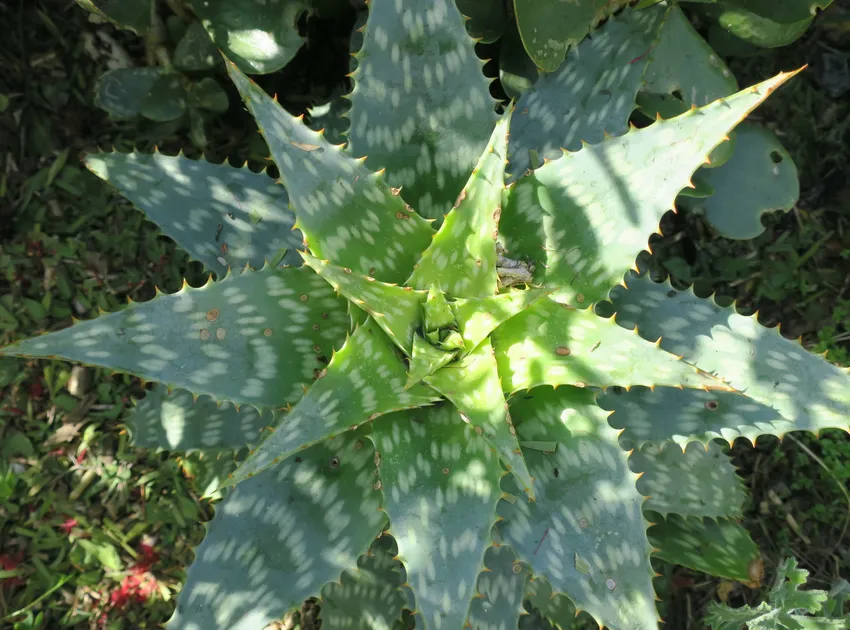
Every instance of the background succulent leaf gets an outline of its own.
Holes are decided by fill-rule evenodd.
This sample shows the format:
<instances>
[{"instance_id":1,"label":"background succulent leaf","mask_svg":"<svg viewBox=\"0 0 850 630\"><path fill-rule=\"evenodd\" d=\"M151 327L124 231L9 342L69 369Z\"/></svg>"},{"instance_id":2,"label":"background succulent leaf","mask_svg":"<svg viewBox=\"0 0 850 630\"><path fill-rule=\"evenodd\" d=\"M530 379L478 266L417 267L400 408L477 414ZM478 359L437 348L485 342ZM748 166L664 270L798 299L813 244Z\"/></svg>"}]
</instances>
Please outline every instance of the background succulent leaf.
<instances>
[{"instance_id":1,"label":"background succulent leaf","mask_svg":"<svg viewBox=\"0 0 850 630\"><path fill-rule=\"evenodd\" d=\"M833 0L787 0L780 4L773 3L769 0L698 0L696 1L738 7L763 17L782 23L789 23L798 22L808 18L812 18L818 11L827 8Z\"/></svg>"},{"instance_id":2,"label":"background succulent leaf","mask_svg":"<svg viewBox=\"0 0 850 630\"><path fill-rule=\"evenodd\" d=\"M736 94L669 120L661 120L644 129L632 129L627 135L607 139L597 146L586 145L577 153L566 153L520 180L509 191L501 225L510 251L533 260L540 271L535 274L546 286L558 289L556 299L574 304L589 303L604 297L612 286L622 281L623 274L633 266L636 254L646 248L648 235L657 231L661 216L671 208L678 193L689 184L691 176L734 126L794 73L783 73Z\"/></svg>"},{"instance_id":3,"label":"background succulent leaf","mask_svg":"<svg viewBox=\"0 0 850 630\"><path fill-rule=\"evenodd\" d=\"M660 346L705 371L716 375L757 403L775 409L783 420L794 423L795 429L847 428L850 415L850 370L832 365L823 358L808 352L796 341L785 339L777 330L761 326L756 318L739 315L732 307L720 307L713 300L698 298L692 290L676 291L668 284L655 283L647 277L629 274L624 287L615 288L611 293L618 323L628 328L636 327L642 338L654 341L661 337ZM719 398L705 410L726 412L720 405L726 398Z\"/></svg>"},{"instance_id":4,"label":"background succulent leaf","mask_svg":"<svg viewBox=\"0 0 850 630\"><path fill-rule=\"evenodd\" d=\"M189 106L198 109L205 110L220 114L225 113L229 107L229 100L227 94L221 87L216 80L210 77L204 77L198 81L190 83L187 88L187 98Z\"/></svg>"},{"instance_id":5,"label":"background succulent leaf","mask_svg":"<svg viewBox=\"0 0 850 630\"><path fill-rule=\"evenodd\" d=\"M349 135L351 151L358 156L366 156L370 169L386 168L389 184L402 189L401 196L423 216L441 221L451 207L488 142L497 118L486 78L464 25L465 20L452 0L371 0L363 45L358 55L359 66L353 76L355 87L350 96L351 102Z\"/></svg>"},{"instance_id":6,"label":"background succulent leaf","mask_svg":"<svg viewBox=\"0 0 850 630\"><path fill-rule=\"evenodd\" d=\"M798 21L788 23L775 21L768 17L764 17L735 5L729 4L719 4L716 10L709 11L709 15L716 19L719 27L736 38L750 44L764 48L772 48L788 45L803 35L812 23L812 17L804 18Z\"/></svg>"},{"instance_id":7,"label":"background succulent leaf","mask_svg":"<svg viewBox=\"0 0 850 630\"><path fill-rule=\"evenodd\" d=\"M758 547L751 539L748 531L732 519L713 519L687 518L672 513L665 519L648 511L647 517L656 523L646 531L651 544L657 549L654 556L675 564L682 565L701 572L757 586L761 579L763 567Z\"/></svg>"},{"instance_id":8,"label":"background succulent leaf","mask_svg":"<svg viewBox=\"0 0 850 630\"><path fill-rule=\"evenodd\" d=\"M532 496L532 480L522 453L503 392L493 348L488 341L478 345L472 352L457 363L448 365L424 380L453 403L473 428L496 452L506 468L517 477L517 481L522 490Z\"/></svg>"},{"instance_id":9,"label":"background succulent leaf","mask_svg":"<svg viewBox=\"0 0 850 630\"><path fill-rule=\"evenodd\" d=\"M295 266L302 262L297 252L302 240L299 232L293 229L295 215L289 210L286 190L264 173L255 173L245 166L241 168L178 156L174 157L161 154L126 153L113 152L86 155L85 164L91 171L114 186L166 234L207 268L222 278L229 267L240 269L247 263L254 267L261 267L265 261L277 259L280 250L287 250L281 261Z\"/></svg>"},{"instance_id":10,"label":"background succulent leaf","mask_svg":"<svg viewBox=\"0 0 850 630\"><path fill-rule=\"evenodd\" d=\"M457 7L462 15L467 18L466 23L466 28L470 37L483 43L493 43L499 39L509 23L510 19L505 0L456 0Z\"/></svg>"},{"instance_id":11,"label":"background succulent leaf","mask_svg":"<svg viewBox=\"0 0 850 630\"><path fill-rule=\"evenodd\" d=\"M513 547L520 559L530 564L534 574L544 577L557 592L566 593L579 608L587 611L600 623L612 628L656 628L656 615L652 589L649 550L641 508L642 499L635 487L635 475L628 468L627 455L617 443L617 432L608 426L604 412L595 405L591 391L570 387L554 388L536 388L511 400L511 411L521 440L551 440L558 443L554 454L524 448L524 454L534 479L536 502L520 499L499 502L499 514L506 520L499 526L505 542ZM512 479L505 478L502 488L515 494Z\"/></svg>"},{"instance_id":12,"label":"background succulent leaf","mask_svg":"<svg viewBox=\"0 0 850 630\"><path fill-rule=\"evenodd\" d=\"M525 618L521 619L519 630L549 630L554 627L560 630L570 630L583 620L577 619L579 612L568 597L553 590L551 586L545 578L535 577L529 585L527 593L527 601L541 618L540 622L532 616L524 625ZM540 625L535 625L533 620Z\"/></svg>"},{"instance_id":13,"label":"background succulent leaf","mask_svg":"<svg viewBox=\"0 0 850 630\"><path fill-rule=\"evenodd\" d=\"M199 72L211 70L221 64L222 60L218 50L200 21L193 21L188 27L186 31L176 46L173 57L173 63L175 67L184 72Z\"/></svg>"},{"instance_id":14,"label":"background succulent leaf","mask_svg":"<svg viewBox=\"0 0 850 630\"><path fill-rule=\"evenodd\" d=\"M466 350L471 351L486 338L500 325L545 297L548 292L538 289L527 289L525 290L512 290L508 292L483 298L463 299L457 299L450 305L454 313L459 330L464 340Z\"/></svg>"},{"instance_id":15,"label":"background succulent leaf","mask_svg":"<svg viewBox=\"0 0 850 630\"><path fill-rule=\"evenodd\" d=\"M134 445L143 448L163 449L188 452L196 450L211 451L226 449L239 449L249 444L258 444L264 428L274 426L275 420L270 410L262 413L247 405L237 410L230 402L218 402L210 396L200 396L195 402L193 393L180 388L169 392L165 386L157 385L134 407L127 421Z\"/></svg>"},{"instance_id":16,"label":"background succulent leaf","mask_svg":"<svg viewBox=\"0 0 850 630\"><path fill-rule=\"evenodd\" d=\"M665 517L671 513L700 518L741 517L746 497L742 483L731 460L716 443L710 443L707 448L692 443L684 451L675 443L669 442L665 444L647 444L632 453L628 463L634 473L643 473L637 482L637 491L648 498L644 504L644 509L656 512Z\"/></svg>"},{"instance_id":17,"label":"background succulent leaf","mask_svg":"<svg viewBox=\"0 0 850 630\"><path fill-rule=\"evenodd\" d=\"M187 95L182 76L173 71L169 70L160 74L154 82L147 94L141 100L139 106L139 113L146 118L158 122L166 122L180 118L187 109Z\"/></svg>"},{"instance_id":18,"label":"background succulent leaf","mask_svg":"<svg viewBox=\"0 0 850 630\"><path fill-rule=\"evenodd\" d=\"M345 338L348 321L344 303L322 279L307 268L266 269L234 275L196 289L186 285L180 292L133 304L120 311L79 323L65 329L3 347L2 354L43 358L55 358L107 367L214 397L260 408L281 407L300 400L304 386L310 383L321 364L316 358L329 355Z\"/></svg>"},{"instance_id":19,"label":"background succulent leaf","mask_svg":"<svg viewBox=\"0 0 850 630\"><path fill-rule=\"evenodd\" d=\"M377 281L372 278L360 275L318 259L307 254L302 254L305 263L331 284L334 289L352 303L366 311L400 349L410 356L412 352L414 333L422 324L422 307L428 293Z\"/></svg>"},{"instance_id":20,"label":"background succulent leaf","mask_svg":"<svg viewBox=\"0 0 850 630\"><path fill-rule=\"evenodd\" d=\"M403 608L412 608L410 591L403 587L406 579L404 568L395 558L398 552L393 536L383 535L374 541L368 551L358 561L356 569L344 572L339 582L330 582L323 590L319 604L322 626L329 629L342 628L353 630L390 630L401 620Z\"/></svg>"},{"instance_id":21,"label":"background succulent leaf","mask_svg":"<svg viewBox=\"0 0 850 630\"><path fill-rule=\"evenodd\" d=\"M443 405L396 414L379 419L374 425L371 437L380 456L379 475L391 532L398 543L399 557L407 572L407 580L414 594L417 610L427 629L461 628L467 616L472 598L476 595L476 581L484 563L486 549L491 545L491 530L496 518L496 505L499 495L499 482L502 472L498 459L488 444L464 421L452 404Z\"/></svg>"},{"instance_id":22,"label":"background succulent leaf","mask_svg":"<svg viewBox=\"0 0 850 630\"><path fill-rule=\"evenodd\" d=\"M193 8L215 44L245 72L262 74L273 72L282 68L294 57L303 42L297 27L298 18L309 8L305 0L270 0L260 3L253 0L201 0L193 2Z\"/></svg>"},{"instance_id":23,"label":"background succulent leaf","mask_svg":"<svg viewBox=\"0 0 850 630\"><path fill-rule=\"evenodd\" d=\"M423 385L404 389L407 378L406 366L397 354L390 340L373 321L369 321L356 331L334 355L329 363L296 406L283 419L276 430L259 445L236 471L229 483L237 484L274 465L300 450L361 425L378 416L394 411L428 405L440 399L438 393Z\"/></svg>"},{"instance_id":24,"label":"background succulent leaf","mask_svg":"<svg viewBox=\"0 0 850 630\"><path fill-rule=\"evenodd\" d=\"M367 550L386 522L380 510L381 492L375 486L374 450L362 431L352 432L313 447L231 490L216 508L216 514L196 554L174 614L168 625L169 630L197 630L220 627L236 630L257 630L319 592L325 583L338 579L344 570L357 567L357 558Z\"/></svg>"},{"instance_id":25,"label":"background succulent leaf","mask_svg":"<svg viewBox=\"0 0 850 630\"><path fill-rule=\"evenodd\" d=\"M483 630L512 630L517 629L520 615L524 613L523 601L531 576L530 567L518 561L512 549L506 545L488 547L484 560L484 564L488 570L478 575L477 592L482 596L472 600L467 621L471 628Z\"/></svg>"},{"instance_id":26,"label":"background succulent leaf","mask_svg":"<svg viewBox=\"0 0 850 630\"><path fill-rule=\"evenodd\" d=\"M94 104L108 112L113 119L130 119L140 115L142 103L158 80L167 72L164 68L154 67L145 67L141 68L119 68L105 72L99 78L95 86Z\"/></svg>"},{"instance_id":27,"label":"background succulent leaf","mask_svg":"<svg viewBox=\"0 0 850 630\"><path fill-rule=\"evenodd\" d=\"M626 9L620 16L612 16L594 35L572 49L558 71L541 75L532 88L526 91L518 101L512 126L508 160L511 174L508 181L521 177L526 170L539 167L545 159L560 158L562 148L573 151L581 148L581 140L595 144L603 139L603 131L616 136L626 132L628 123L649 57L648 54L667 15L667 7L660 6L640 11Z\"/></svg>"},{"instance_id":28,"label":"background succulent leaf","mask_svg":"<svg viewBox=\"0 0 850 630\"><path fill-rule=\"evenodd\" d=\"M728 238L745 239L755 238L764 231L760 215L773 210L789 211L799 199L800 186L796 167L792 158L772 131L749 123L743 123L736 130L736 145L731 157L722 167L701 170L701 176L713 190L713 194L703 199L681 197L681 205L704 215L707 221L715 227L721 235Z\"/></svg>"},{"instance_id":29,"label":"background succulent leaf","mask_svg":"<svg viewBox=\"0 0 850 630\"><path fill-rule=\"evenodd\" d=\"M507 150L508 136L512 107L509 108L495 126L489 142L455 204L415 267L406 284L419 289L436 288L453 296L471 298L493 296L497 291L496 250Z\"/></svg>"},{"instance_id":30,"label":"background succulent leaf","mask_svg":"<svg viewBox=\"0 0 850 630\"><path fill-rule=\"evenodd\" d=\"M428 223L407 206L396 191L391 190L381 176L370 172L362 162L343 152L341 147L332 145L285 110L232 64L227 63L228 71L264 135L296 212L298 226L304 235L306 243L315 256L387 282L403 282L421 253L429 245L433 232Z\"/></svg>"},{"instance_id":31,"label":"background succulent leaf","mask_svg":"<svg viewBox=\"0 0 850 630\"><path fill-rule=\"evenodd\" d=\"M691 366L633 334L623 334L613 319L604 319L588 310L572 309L548 299L542 299L495 330L492 339L504 391L511 393L544 385L569 385L597 387L645 385L683 387L715 387L723 385L699 374ZM654 366L651 372L646 370L647 365Z\"/></svg>"},{"instance_id":32,"label":"background succulent leaf","mask_svg":"<svg viewBox=\"0 0 850 630\"><path fill-rule=\"evenodd\" d=\"M617 10L628 4L628 0L580 0L576 2L562 2L558 0L513 0L515 16L524 45L530 56L544 72L553 72L561 65L568 48L582 40L594 26Z\"/></svg>"},{"instance_id":33,"label":"background succulent leaf","mask_svg":"<svg viewBox=\"0 0 850 630\"><path fill-rule=\"evenodd\" d=\"M112 2L101 0L76 0L79 5L91 12L107 19L121 27L130 29L139 35L144 35L152 26L152 0L125 0L117 2Z\"/></svg>"}]
</instances>

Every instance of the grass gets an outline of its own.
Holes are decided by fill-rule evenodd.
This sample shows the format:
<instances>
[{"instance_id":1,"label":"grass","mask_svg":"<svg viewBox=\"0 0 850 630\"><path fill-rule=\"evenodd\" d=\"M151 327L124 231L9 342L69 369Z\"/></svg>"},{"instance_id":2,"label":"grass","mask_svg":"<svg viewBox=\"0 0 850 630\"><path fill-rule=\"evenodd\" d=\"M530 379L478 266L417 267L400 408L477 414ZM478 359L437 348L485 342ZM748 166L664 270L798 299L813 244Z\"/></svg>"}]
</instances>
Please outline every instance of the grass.
<instances>
[{"instance_id":1,"label":"grass","mask_svg":"<svg viewBox=\"0 0 850 630\"><path fill-rule=\"evenodd\" d=\"M133 398L144 394L139 379L55 362L0 359L0 627L18 630L45 628L154 628L168 619L194 544L204 535L199 522L212 516L211 505L198 499L203 463L132 448L123 423ZM156 286L167 292L177 291L184 275L195 287L203 283L202 271L78 162L79 153L99 147L193 149L187 126L113 121L91 106L93 86L107 59L89 52L105 30L136 59L145 57L137 38L87 21L85 13L69 2L13 0L0 6L5 37L0 59L0 345L120 307L127 299L150 300ZM664 234L654 245L654 267L681 282L696 282L703 295L713 292L774 324L836 362L850 365L850 188L843 177L850 157L850 102L829 97L814 79L825 45L838 50L847 31L846 1L801 41L787 48L732 64L742 85L809 61L814 69L785 87L758 112L762 122L777 129L800 169L803 194L799 207L787 215L766 217L766 232L750 242L718 239L701 219L684 213L666 219ZM837 430L816 438L807 435L735 445L732 451L751 492L745 523L763 549L768 579L787 553L797 556L818 588L850 570L847 487L850 483L850 439ZM667 573L665 615L673 627L698 628L707 603L722 594L730 603L754 603L764 594L677 568ZM268 82L293 112L333 92L345 70L328 61L307 61ZM266 147L236 108L209 125L213 158L249 159L259 167L265 162Z\"/></svg>"}]
</instances>

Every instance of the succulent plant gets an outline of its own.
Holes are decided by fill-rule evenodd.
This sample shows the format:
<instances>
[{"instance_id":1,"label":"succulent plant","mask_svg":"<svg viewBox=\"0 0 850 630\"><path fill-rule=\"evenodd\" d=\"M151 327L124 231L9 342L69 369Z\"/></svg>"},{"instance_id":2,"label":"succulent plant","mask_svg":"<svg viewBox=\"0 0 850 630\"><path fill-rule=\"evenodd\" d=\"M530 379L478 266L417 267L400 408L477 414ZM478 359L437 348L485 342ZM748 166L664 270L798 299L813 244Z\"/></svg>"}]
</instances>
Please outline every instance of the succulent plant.
<instances>
[{"instance_id":1,"label":"succulent plant","mask_svg":"<svg viewBox=\"0 0 850 630\"><path fill-rule=\"evenodd\" d=\"M758 215L795 200L793 184L779 202L758 195L797 178L791 161L768 131L729 136L735 126L794 73L783 73L739 92L731 74L672 3L621 11L570 51L555 72L542 72L505 108L493 102L462 13L450 1L371 0L352 91L347 145L334 145L287 112L228 60L228 73L269 144L281 181L244 168L160 154L104 153L86 156L87 167L117 188L218 279L3 348L6 355L67 360L108 367L159 383L137 406L128 424L138 446L204 453L222 465L220 502L191 568L169 628L257 629L317 595L324 628L510 628L527 619L525 606L565 628L579 608L610 629L657 627L650 555L746 583L762 578L758 550L738 522L745 494L722 441L849 425L849 374L732 308L649 279L634 267L664 213L685 198L725 235L744 239L759 231ZM745 192L733 186L743 172L755 174Z\"/></svg>"}]
</instances>

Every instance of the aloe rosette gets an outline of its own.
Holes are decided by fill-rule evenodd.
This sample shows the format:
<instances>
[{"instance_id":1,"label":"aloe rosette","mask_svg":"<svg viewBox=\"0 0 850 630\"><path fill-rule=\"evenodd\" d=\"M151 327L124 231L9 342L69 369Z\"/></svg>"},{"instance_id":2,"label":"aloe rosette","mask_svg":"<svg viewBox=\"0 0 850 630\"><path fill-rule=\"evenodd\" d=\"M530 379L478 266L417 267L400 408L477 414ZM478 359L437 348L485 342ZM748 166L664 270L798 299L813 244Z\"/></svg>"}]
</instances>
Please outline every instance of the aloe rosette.
<instances>
[{"instance_id":1,"label":"aloe rosette","mask_svg":"<svg viewBox=\"0 0 850 630\"><path fill-rule=\"evenodd\" d=\"M546 73L498 114L461 11L448 1L372 0L355 71L347 145L334 145L287 112L228 60L228 73L267 140L281 178L178 156L111 153L87 155L88 168L114 185L219 279L4 348L3 354L68 360L103 366L161 383L137 405L129 424L138 446L229 455L230 469L219 484L224 496L197 552L169 628L259 628L316 595L326 628L515 628L530 608L564 628L579 609L611 629L657 627L650 555L743 582L760 580L758 550L738 522L745 496L722 441L849 425L849 374L734 310L639 275L634 260L677 199L706 201L706 218L730 237L749 238L758 214L778 205L753 198L756 191L796 177L791 162L782 171L763 167L777 141L767 132L741 134L732 151L727 141L738 123L794 73L784 73L742 90L673 3L623 10L573 49L555 72ZM748 167L758 176L739 200L732 185ZM656 120L640 128L628 124L636 110ZM753 159L724 171L742 149Z\"/></svg>"}]
</instances>

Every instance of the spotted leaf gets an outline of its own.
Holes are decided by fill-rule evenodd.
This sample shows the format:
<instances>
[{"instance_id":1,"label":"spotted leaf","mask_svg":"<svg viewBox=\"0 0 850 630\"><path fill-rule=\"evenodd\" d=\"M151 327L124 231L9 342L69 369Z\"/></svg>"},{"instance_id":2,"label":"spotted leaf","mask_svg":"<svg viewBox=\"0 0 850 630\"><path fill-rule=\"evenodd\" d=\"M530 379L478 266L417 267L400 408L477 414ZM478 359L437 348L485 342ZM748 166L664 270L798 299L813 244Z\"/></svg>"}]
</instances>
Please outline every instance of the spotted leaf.
<instances>
[{"instance_id":1,"label":"spotted leaf","mask_svg":"<svg viewBox=\"0 0 850 630\"><path fill-rule=\"evenodd\" d=\"M416 608L427 629L461 628L467 616L472 598L476 596L476 581L484 563L485 551L491 544L491 530L495 521L501 471L498 459L486 442L478 436L449 403L434 407L396 414L381 419L373 425L372 438L380 455L379 476L384 495L384 506L390 521L390 530L398 543L399 559L406 569L408 583L415 597Z\"/></svg>"},{"instance_id":2,"label":"spotted leaf","mask_svg":"<svg viewBox=\"0 0 850 630\"><path fill-rule=\"evenodd\" d=\"M479 630L515 630L518 626L519 618L524 612L523 601L531 576L529 566L518 561L512 549L508 545L491 546L485 554L484 563L487 571L481 573L478 579L477 590L480 596L472 600L467 621L471 628Z\"/></svg>"},{"instance_id":3,"label":"spotted leaf","mask_svg":"<svg viewBox=\"0 0 850 630\"><path fill-rule=\"evenodd\" d=\"M850 415L850 369L833 366L823 358L808 352L797 342L782 337L778 330L762 327L755 318L739 315L734 309L721 307L712 300L697 297L692 290L676 291L667 283L654 283L648 277L629 274L625 287L618 287L611 292L617 323L628 328L635 328L643 338L654 341L660 339L660 346L705 371L716 375L755 403L752 407L744 407L737 399L725 397L705 400L702 408L712 414L698 413L699 399L690 399L686 417L695 418L694 411L705 417L722 416L712 420L714 425L697 431L696 435L716 430L725 438L724 423L732 435L742 426L741 433L751 432L754 427L766 433L775 434L774 421L781 434L789 422L797 429L847 428ZM771 417L761 407L773 408L781 418ZM678 399L668 394L665 404ZM731 400L732 407L724 406Z\"/></svg>"},{"instance_id":4,"label":"spotted leaf","mask_svg":"<svg viewBox=\"0 0 850 630\"><path fill-rule=\"evenodd\" d=\"M510 190L503 218L503 231L512 235L511 252L534 260L538 269L537 278L547 286L556 287L558 301L581 304L580 295L588 303L604 297L612 286L620 282L640 251L647 248L648 235L658 230L659 221L682 189L688 185L692 174L737 123L794 73L784 73L732 96L669 120L662 120L644 129L632 129L627 135L608 139L597 145L586 145L577 153L567 153L523 178ZM530 219L536 223L537 229L516 232L517 226L525 226Z\"/></svg>"},{"instance_id":5,"label":"spotted leaf","mask_svg":"<svg viewBox=\"0 0 850 630\"><path fill-rule=\"evenodd\" d=\"M305 263L331 284L333 288L369 314L399 348L409 356L412 351L414 332L422 325L422 307L428 293L377 281L373 277L359 275L346 268L341 268L306 254L302 254Z\"/></svg>"},{"instance_id":6,"label":"spotted leaf","mask_svg":"<svg viewBox=\"0 0 850 630\"><path fill-rule=\"evenodd\" d=\"M506 468L516 476L520 487L532 497L532 481L518 442L506 401L503 393L493 349L489 341L478 345L475 350L460 361L445 367L425 379L427 383L453 403L478 434L495 450Z\"/></svg>"},{"instance_id":7,"label":"spotted leaf","mask_svg":"<svg viewBox=\"0 0 850 630\"><path fill-rule=\"evenodd\" d=\"M302 399L280 423L278 428L256 448L229 481L229 485L237 484L280 462L296 452L368 422L378 416L395 411L428 405L440 399L438 393L423 385L417 385L405 390L407 375L405 366L387 337L372 320L357 329L334 356Z\"/></svg>"},{"instance_id":8,"label":"spotted leaf","mask_svg":"<svg viewBox=\"0 0 850 630\"><path fill-rule=\"evenodd\" d=\"M763 566L759 551L746 529L732 519L710 519L688 518L673 514L664 519L650 511L647 516L656 522L648 531L649 540L656 550L655 555L663 560L709 574L758 586L762 578Z\"/></svg>"},{"instance_id":9,"label":"spotted leaf","mask_svg":"<svg viewBox=\"0 0 850 630\"><path fill-rule=\"evenodd\" d=\"M744 123L736 130L736 140L734 150L729 160L720 167L701 171L701 177L714 192L706 198L681 197L681 205L703 215L723 237L741 239L754 238L763 232L762 215L773 210L789 211L799 199L800 188L796 167L792 158L773 132L755 125Z\"/></svg>"},{"instance_id":10,"label":"spotted leaf","mask_svg":"<svg viewBox=\"0 0 850 630\"><path fill-rule=\"evenodd\" d=\"M598 387L643 385L703 388L727 387L720 382L700 373L691 366L634 334L623 334L623 329L612 319L604 319L587 310L574 309L547 299L542 299L495 330L492 337L504 391L511 393L544 385L568 385ZM652 370L647 370L646 365L652 365Z\"/></svg>"},{"instance_id":11,"label":"spotted leaf","mask_svg":"<svg viewBox=\"0 0 850 630\"><path fill-rule=\"evenodd\" d=\"M467 352L471 351L484 340L500 325L546 296L546 291L535 289L515 290L484 298L466 299L457 299L451 305L459 330L464 340L465 348Z\"/></svg>"},{"instance_id":12,"label":"spotted leaf","mask_svg":"<svg viewBox=\"0 0 850 630\"><path fill-rule=\"evenodd\" d=\"M164 385L156 385L134 408L127 421L130 428L134 446L145 448L162 448L168 450L190 452L195 450L212 451L227 449L239 449L247 445L256 445L260 440L264 429L272 427L276 421L271 412L260 413L248 405L237 410L230 402L218 402L212 397L204 395L195 400L191 392L179 388L169 393Z\"/></svg>"},{"instance_id":13,"label":"spotted leaf","mask_svg":"<svg viewBox=\"0 0 850 630\"><path fill-rule=\"evenodd\" d=\"M180 292L133 304L120 311L78 323L66 329L3 347L1 354L66 360L105 367L239 404L249 404L258 408L281 407L297 402L321 365L320 357L327 357L344 341L347 322L345 304L322 279L306 268L279 269L265 268L256 272L248 271L196 289L185 285Z\"/></svg>"},{"instance_id":14,"label":"spotted leaf","mask_svg":"<svg viewBox=\"0 0 850 630\"><path fill-rule=\"evenodd\" d=\"M410 591L403 587L406 578L403 566L395 558L398 552L396 543L391 535L383 535L373 542L368 552L359 559L355 570L346 571L338 582L332 582L323 589L319 604L323 628L343 628L351 630L388 630L402 619L403 609L412 607Z\"/></svg>"},{"instance_id":15,"label":"spotted leaf","mask_svg":"<svg viewBox=\"0 0 850 630\"><path fill-rule=\"evenodd\" d=\"M560 158L563 149L575 151L582 147L581 142L597 143L602 141L604 132L619 136L628 130L628 124L649 58L648 54L667 15L668 7L657 6L639 11L627 9L619 16L613 16L595 33L569 52L566 59L557 71L542 74L531 89L527 90L518 101L512 126L509 150L510 181L523 175L526 170L541 166L544 160Z\"/></svg>"},{"instance_id":16,"label":"spotted leaf","mask_svg":"<svg viewBox=\"0 0 850 630\"><path fill-rule=\"evenodd\" d=\"M220 165L202 160L191 160L182 155L174 157L157 153L152 154L115 152L91 154L85 158L86 166L94 173L114 186L195 259L203 263L206 268L223 277L229 267L241 269L246 263L259 268L267 261L301 265L296 249L301 247L302 238L297 230L293 230L295 216L288 208L289 201L285 189L263 173L255 173L246 167L234 168L225 163Z\"/></svg>"},{"instance_id":17,"label":"spotted leaf","mask_svg":"<svg viewBox=\"0 0 850 630\"><path fill-rule=\"evenodd\" d=\"M292 60L304 41L298 31L297 21L309 6L307 0L216 0L202 0L193 3L192 7L213 41L227 56L235 61L244 72L264 74L279 70Z\"/></svg>"},{"instance_id":18,"label":"spotted leaf","mask_svg":"<svg viewBox=\"0 0 850 630\"><path fill-rule=\"evenodd\" d=\"M359 156L367 156L367 163L371 169L386 168L389 183L402 189L402 197L423 216L439 220L448 212L486 145L496 119L495 104L489 93L488 81L482 73L482 62L476 57L472 41L466 33L463 17L452 0L371 0L363 47L357 55L359 65L353 76L355 87L350 97L351 101L349 138L352 152Z\"/></svg>"},{"instance_id":19,"label":"spotted leaf","mask_svg":"<svg viewBox=\"0 0 850 630\"><path fill-rule=\"evenodd\" d=\"M558 389L539 388L512 399L511 409L520 438L525 441L553 441L558 444L553 454L525 448L524 453L534 480L536 501L529 502L517 497L499 503L499 514L506 520L499 526L505 542L511 545L521 559L531 565L533 573L546 579L556 591L566 594L576 605L610 628L656 629L656 618L645 524L641 510L642 498L635 488L635 474L628 469L627 455L618 445L617 434L606 422L605 413L594 404L592 392L564 386ZM512 479L506 479L502 487L510 494L516 494Z\"/></svg>"},{"instance_id":20,"label":"spotted leaf","mask_svg":"<svg viewBox=\"0 0 850 630\"><path fill-rule=\"evenodd\" d=\"M405 387L408 388L420 382L426 377L434 373L456 358L457 350L449 351L436 347L420 335L415 335L413 343L413 350L411 356L407 382Z\"/></svg>"},{"instance_id":21,"label":"spotted leaf","mask_svg":"<svg viewBox=\"0 0 850 630\"><path fill-rule=\"evenodd\" d=\"M375 485L374 450L361 431L340 436L335 440L317 445L238 486L216 508L216 513L199 548L178 601L176 610L168 625L169 630L206 630L210 628L227 628L231 630L255 630L280 617L308 597L317 595L325 584L340 577L343 571L356 568L358 556L366 551L385 525L385 516L380 512L381 492Z\"/></svg>"},{"instance_id":22,"label":"spotted leaf","mask_svg":"<svg viewBox=\"0 0 850 630\"><path fill-rule=\"evenodd\" d=\"M497 292L496 249L506 160L508 132L512 109L509 109L495 126L490 141L457 201L428 248L423 254L406 284L422 290L434 286L453 296L471 298L492 296Z\"/></svg>"},{"instance_id":23,"label":"spotted leaf","mask_svg":"<svg viewBox=\"0 0 850 630\"><path fill-rule=\"evenodd\" d=\"M565 2L558 0L514 0L514 11L524 45L530 56L541 69L547 72L555 71L564 60L564 56L568 48L582 40L594 26L618 9L628 4L628 0L580 0L576 2Z\"/></svg>"},{"instance_id":24,"label":"spotted leaf","mask_svg":"<svg viewBox=\"0 0 850 630\"><path fill-rule=\"evenodd\" d=\"M703 518L740 517L746 497L743 486L730 459L717 444L712 443L706 448L693 443L684 450L676 444L668 443L663 445L647 444L632 453L628 463L633 471L642 475L637 482L637 490L648 498L644 506L644 510L651 510L665 516L674 513L686 516Z\"/></svg>"},{"instance_id":25,"label":"spotted leaf","mask_svg":"<svg viewBox=\"0 0 850 630\"><path fill-rule=\"evenodd\" d=\"M361 161L355 159L292 116L232 64L227 63L229 74L264 135L296 212L297 226L303 233L307 245L315 256L387 282L401 282L408 276L420 254L428 246L433 232L427 223L407 206L396 191L391 190L381 175L372 173Z\"/></svg>"}]
</instances>

